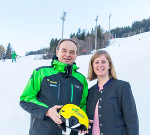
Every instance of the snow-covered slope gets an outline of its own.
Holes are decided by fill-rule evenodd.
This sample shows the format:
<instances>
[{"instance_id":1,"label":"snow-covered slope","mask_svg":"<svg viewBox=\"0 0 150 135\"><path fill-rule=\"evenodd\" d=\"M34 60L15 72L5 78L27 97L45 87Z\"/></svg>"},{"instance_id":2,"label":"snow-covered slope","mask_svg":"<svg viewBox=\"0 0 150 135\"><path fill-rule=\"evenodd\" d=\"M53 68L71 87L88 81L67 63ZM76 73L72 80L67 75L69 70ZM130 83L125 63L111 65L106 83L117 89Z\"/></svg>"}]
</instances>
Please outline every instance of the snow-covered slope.
<instances>
[{"instance_id":1,"label":"snow-covered slope","mask_svg":"<svg viewBox=\"0 0 150 135\"><path fill-rule=\"evenodd\" d=\"M117 73L118 79L124 80L130 82L135 99L140 123L140 135L150 135L150 127L149 129L150 121L150 109L149 105L150 101L150 71L150 32L147 32L131 37L119 39L115 39L111 40L111 45L104 49L110 53ZM28 135L28 133L30 122L30 115L22 109L19 105L19 98L24 88L32 73L33 69L38 68L36 67L50 65L51 60L34 60L35 56L29 56L27 57L22 57L18 59L17 63L11 63L11 60L6 60L6 62L0 61L0 120L0 135ZM77 65L80 67L79 71L87 77L88 66L91 55L85 55L83 56L79 56L76 61ZM97 80L88 83L90 88Z\"/></svg>"}]
</instances>

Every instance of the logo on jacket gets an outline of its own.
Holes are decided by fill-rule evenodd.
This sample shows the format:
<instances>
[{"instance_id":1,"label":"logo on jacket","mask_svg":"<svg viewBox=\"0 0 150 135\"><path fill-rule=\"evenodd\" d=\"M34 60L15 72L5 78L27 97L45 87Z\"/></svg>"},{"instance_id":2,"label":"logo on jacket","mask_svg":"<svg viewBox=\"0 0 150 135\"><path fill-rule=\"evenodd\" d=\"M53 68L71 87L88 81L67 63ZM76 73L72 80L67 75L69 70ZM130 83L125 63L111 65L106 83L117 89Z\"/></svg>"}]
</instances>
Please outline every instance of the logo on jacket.
<instances>
[{"instance_id":1,"label":"logo on jacket","mask_svg":"<svg viewBox=\"0 0 150 135\"><path fill-rule=\"evenodd\" d=\"M50 86L55 87L57 87L57 82L51 81L48 79L47 80L50 84Z\"/></svg>"},{"instance_id":2,"label":"logo on jacket","mask_svg":"<svg viewBox=\"0 0 150 135\"><path fill-rule=\"evenodd\" d=\"M75 88L81 89L81 86L77 85L75 85Z\"/></svg>"},{"instance_id":3,"label":"logo on jacket","mask_svg":"<svg viewBox=\"0 0 150 135\"><path fill-rule=\"evenodd\" d=\"M51 84L50 85L50 86L55 87L57 87L57 85Z\"/></svg>"},{"instance_id":4,"label":"logo on jacket","mask_svg":"<svg viewBox=\"0 0 150 135\"><path fill-rule=\"evenodd\" d=\"M48 79L47 80L48 82L53 84L57 84L57 82L51 81Z\"/></svg>"}]
</instances>

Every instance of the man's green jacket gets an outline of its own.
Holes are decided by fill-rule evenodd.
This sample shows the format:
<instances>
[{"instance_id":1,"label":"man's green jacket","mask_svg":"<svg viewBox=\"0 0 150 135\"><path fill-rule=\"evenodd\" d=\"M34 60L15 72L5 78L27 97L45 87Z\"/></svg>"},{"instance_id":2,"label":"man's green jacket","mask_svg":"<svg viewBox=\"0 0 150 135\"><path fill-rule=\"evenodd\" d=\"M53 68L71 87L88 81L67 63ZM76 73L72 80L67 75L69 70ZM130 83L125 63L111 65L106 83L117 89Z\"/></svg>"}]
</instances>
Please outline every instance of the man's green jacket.
<instances>
[{"instance_id":1,"label":"man's green jacket","mask_svg":"<svg viewBox=\"0 0 150 135\"><path fill-rule=\"evenodd\" d=\"M16 57L16 53L12 53L12 58L14 59Z\"/></svg>"},{"instance_id":2,"label":"man's green jacket","mask_svg":"<svg viewBox=\"0 0 150 135\"><path fill-rule=\"evenodd\" d=\"M61 130L56 123L53 122L51 118L47 117L45 117L45 113L49 110L48 109L56 105L64 105L69 103L74 104L80 106L85 112L86 108L87 99L88 91L88 85L85 76L84 76L78 72L77 71L78 67L74 64L70 65L68 64L62 63L55 59L52 63L51 66L41 67L34 70L32 75L25 88L20 98L20 104L22 108L31 114L31 119L30 130L29 134L32 135L60 135L62 131ZM73 135L77 135L76 132L70 134Z\"/></svg>"}]
</instances>

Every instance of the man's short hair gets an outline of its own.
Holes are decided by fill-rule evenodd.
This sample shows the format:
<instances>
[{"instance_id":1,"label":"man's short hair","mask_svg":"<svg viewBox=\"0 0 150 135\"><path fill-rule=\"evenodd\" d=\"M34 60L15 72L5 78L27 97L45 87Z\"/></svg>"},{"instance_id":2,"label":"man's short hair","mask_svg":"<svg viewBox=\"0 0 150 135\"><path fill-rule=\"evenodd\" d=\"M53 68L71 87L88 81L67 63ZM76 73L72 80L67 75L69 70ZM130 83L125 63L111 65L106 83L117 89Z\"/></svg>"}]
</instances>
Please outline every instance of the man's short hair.
<instances>
[{"instance_id":1,"label":"man's short hair","mask_svg":"<svg viewBox=\"0 0 150 135\"><path fill-rule=\"evenodd\" d=\"M74 40L70 39L64 39L60 40L57 47L56 46L56 50L59 50L59 48L62 42L66 41L70 41L74 43L75 44L77 48L77 53L76 51L77 55L79 51L79 46Z\"/></svg>"}]
</instances>

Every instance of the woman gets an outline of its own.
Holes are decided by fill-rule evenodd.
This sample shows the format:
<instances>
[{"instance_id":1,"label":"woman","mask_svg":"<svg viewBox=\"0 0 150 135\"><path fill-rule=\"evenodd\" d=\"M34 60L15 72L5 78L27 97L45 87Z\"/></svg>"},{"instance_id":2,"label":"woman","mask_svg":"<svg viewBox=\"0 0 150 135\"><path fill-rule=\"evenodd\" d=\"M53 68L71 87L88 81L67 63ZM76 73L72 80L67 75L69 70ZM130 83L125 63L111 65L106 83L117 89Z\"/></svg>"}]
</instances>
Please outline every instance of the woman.
<instances>
[{"instance_id":1,"label":"woman","mask_svg":"<svg viewBox=\"0 0 150 135\"><path fill-rule=\"evenodd\" d=\"M89 135L139 135L139 125L135 102L132 93L131 88L129 83L121 80L118 80L110 55L106 51L102 50L98 50L91 58L90 60L88 72L88 77L89 81L91 81L95 79L98 79L97 83L89 89L89 93L87 105L87 114L89 118L90 119L94 121L91 125L91 129L89 131Z\"/></svg>"}]
</instances>

